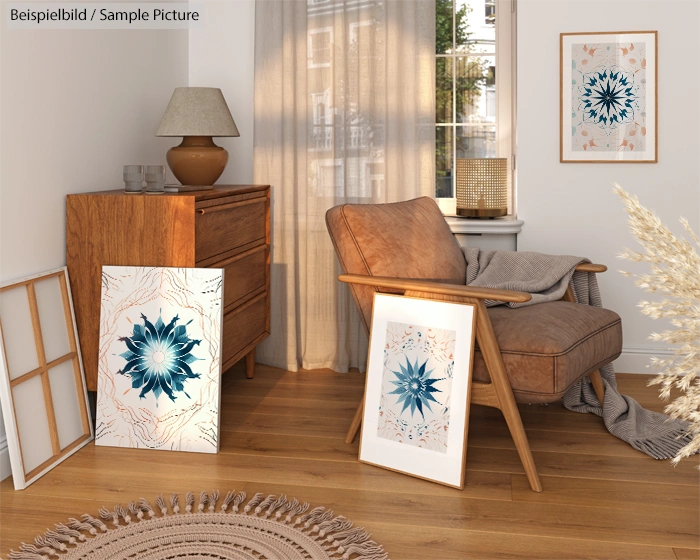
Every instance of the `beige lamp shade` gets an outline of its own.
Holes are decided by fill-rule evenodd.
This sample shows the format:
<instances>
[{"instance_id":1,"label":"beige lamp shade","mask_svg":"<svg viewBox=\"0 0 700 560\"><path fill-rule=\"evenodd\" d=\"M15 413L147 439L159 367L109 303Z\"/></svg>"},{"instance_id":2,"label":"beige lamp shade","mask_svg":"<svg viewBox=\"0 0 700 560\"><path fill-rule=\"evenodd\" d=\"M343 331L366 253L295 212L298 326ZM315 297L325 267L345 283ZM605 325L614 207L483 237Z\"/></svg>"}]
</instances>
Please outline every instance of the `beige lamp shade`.
<instances>
[{"instance_id":1,"label":"beige lamp shade","mask_svg":"<svg viewBox=\"0 0 700 560\"><path fill-rule=\"evenodd\" d=\"M240 136L220 88L196 87L181 87L175 89L155 136L198 136L221 137L236 137Z\"/></svg>"},{"instance_id":2,"label":"beige lamp shade","mask_svg":"<svg viewBox=\"0 0 700 560\"><path fill-rule=\"evenodd\" d=\"M458 216L478 218L492 218L506 215L508 203L508 158L477 158L467 159L457 158L456 163L456 203Z\"/></svg>"},{"instance_id":3,"label":"beige lamp shade","mask_svg":"<svg viewBox=\"0 0 700 560\"><path fill-rule=\"evenodd\" d=\"M240 135L220 89L203 87L184 87L175 89L155 136L183 136L182 144L169 150L166 158L174 176L184 185L213 185L223 172L228 161L228 153L225 149L214 144L211 137L236 137Z\"/></svg>"}]
</instances>

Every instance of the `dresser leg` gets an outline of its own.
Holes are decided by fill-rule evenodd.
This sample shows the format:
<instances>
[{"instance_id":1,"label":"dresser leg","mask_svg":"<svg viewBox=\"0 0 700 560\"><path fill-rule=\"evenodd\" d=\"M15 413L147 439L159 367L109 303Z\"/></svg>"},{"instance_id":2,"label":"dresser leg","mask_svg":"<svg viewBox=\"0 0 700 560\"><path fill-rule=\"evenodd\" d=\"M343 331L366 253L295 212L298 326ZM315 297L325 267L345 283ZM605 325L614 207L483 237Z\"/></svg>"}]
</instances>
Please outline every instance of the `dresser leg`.
<instances>
[{"instance_id":1,"label":"dresser leg","mask_svg":"<svg viewBox=\"0 0 700 560\"><path fill-rule=\"evenodd\" d=\"M254 376L255 354L255 348L247 354L245 358L246 362L246 377L251 380Z\"/></svg>"}]
</instances>

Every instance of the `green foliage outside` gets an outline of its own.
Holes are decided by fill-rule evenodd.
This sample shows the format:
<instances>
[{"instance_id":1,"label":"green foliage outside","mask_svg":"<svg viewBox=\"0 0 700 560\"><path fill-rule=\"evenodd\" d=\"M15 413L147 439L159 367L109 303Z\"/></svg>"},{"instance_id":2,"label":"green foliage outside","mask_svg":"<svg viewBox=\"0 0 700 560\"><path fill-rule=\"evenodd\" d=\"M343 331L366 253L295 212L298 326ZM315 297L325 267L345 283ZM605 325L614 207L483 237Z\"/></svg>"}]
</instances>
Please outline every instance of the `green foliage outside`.
<instances>
[{"instance_id":1,"label":"green foliage outside","mask_svg":"<svg viewBox=\"0 0 700 560\"><path fill-rule=\"evenodd\" d=\"M459 58L454 72L451 58L438 57L436 61L436 122L460 122L463 113L472 103L480 88L487 78L487 68L480 58L471 58L460 63ZM436 0L436 54L449 54L464 49L464 54L468 54L466 47L470 36L468 19L471 12L470 6L462 5L455 13L455 43L453 43L453 0ZM448 127L438 127L436 142L436 179L438 186L438 196L451 196L451 179L449 175L452 165L450 156L452 143L448 141ZM456 109L457 115L453 115L452 97L453 93L453 72L456 86ZM451 132L456 132L452 127Z\"/></svg>"}]
</instances>

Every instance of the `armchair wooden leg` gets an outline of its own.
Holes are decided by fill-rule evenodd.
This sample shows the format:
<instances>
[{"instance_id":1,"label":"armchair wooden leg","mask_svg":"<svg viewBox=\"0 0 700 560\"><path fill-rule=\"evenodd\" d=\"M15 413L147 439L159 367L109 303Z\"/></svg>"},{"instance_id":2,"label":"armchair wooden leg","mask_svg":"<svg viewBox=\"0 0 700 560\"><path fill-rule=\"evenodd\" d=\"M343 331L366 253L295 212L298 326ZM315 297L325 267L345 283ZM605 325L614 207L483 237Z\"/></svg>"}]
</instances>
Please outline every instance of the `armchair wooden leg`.
<instances>
[{"instance_id":1,"label":"armchair wooden leg","mask_svg":"<svg viewBox=\"0 0 700 560\"><path fill-rule=\"evenodd\" d=\"M358 433L360 429L362 418L363 412L364 398L360 403L356 411L351 424L346 435L345 440L345 444L351 444L354 440Z\"/></svg>"},{"instance_id":2,"label":"armchair wooden leg","mask_svg":"<svg viewBox=\"0 0 700 560\"><path fill-rule=\"evenodd\" d=\"M522 463L532 490L536 492L542 492L542 486L512 390L501 356L500 352L486 308L480 299L477 303L477 330L476 334L480 349L490 375L492 384L496 392L501 410L504 416Z\"/></svg>"},{"instance_id":3,"label":"armchair wooden leg","mask_svg":"<svg viewBox=\"0 0 700 560\"><path fill-rule=\"evenodd\" d=\"M588 375L591 382L594 390L598 399L602 407L604 400L605 388L603 382L600 372L600 370L597 370L592 373Z\"/></svg>"}]
</instances>

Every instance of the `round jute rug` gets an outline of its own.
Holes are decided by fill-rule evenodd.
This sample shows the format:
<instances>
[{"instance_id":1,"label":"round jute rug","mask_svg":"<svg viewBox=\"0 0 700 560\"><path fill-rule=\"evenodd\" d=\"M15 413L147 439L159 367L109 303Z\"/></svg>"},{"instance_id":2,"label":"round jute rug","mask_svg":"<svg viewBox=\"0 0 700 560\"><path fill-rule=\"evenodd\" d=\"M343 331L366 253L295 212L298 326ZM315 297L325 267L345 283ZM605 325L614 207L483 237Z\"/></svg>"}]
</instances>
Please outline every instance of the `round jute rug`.
<instances>
[{"instance_id":1,"label":"round jute rug","mask_svg":"<svg viewBox=\"0 0 700 560\"><path fill-rule=\"evenodd\" d=\"M246 492L229 492L218 506L219 491L208 494L202 491L197 507L193 493L187 493L182 510L177 493L171 496L168 504L162 495L155 499L155 509L143 498L126 506L117 505L112 511L102 507L99 519L85 513L80 520L73 518L36 538L33 544L22 544L19 551L12 551L8 557L12 560L171 560L196 559L239 560L388 560L387 554L364 529L356 527L343 516L336 516L324 507L310 508L309 504L273 495L256 494L246 502Z\"/></svg>"}]
</instances>

